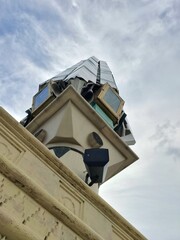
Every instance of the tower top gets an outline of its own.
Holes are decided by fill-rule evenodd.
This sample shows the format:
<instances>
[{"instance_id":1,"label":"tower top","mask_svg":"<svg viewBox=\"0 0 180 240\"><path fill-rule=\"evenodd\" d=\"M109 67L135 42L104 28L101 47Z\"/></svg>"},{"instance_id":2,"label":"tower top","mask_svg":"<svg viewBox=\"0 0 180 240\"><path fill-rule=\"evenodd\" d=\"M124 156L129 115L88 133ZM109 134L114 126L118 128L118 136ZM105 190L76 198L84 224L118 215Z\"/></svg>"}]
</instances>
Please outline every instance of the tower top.
<instances>
[{"instance_id":1,"label":"tower top","mask_svg":"<svg viewBox=\"0 0 180 240\"><path fill-rule=\"evenodd\" d=\"M111 71L107 63L104 61L98 59L94 56L91 57L85 60L82 60L76 64L63 71L51 79L55 81L60 80L69 81L67 80L72 79L78 77L82 78L87 81L91 81L94 83L98 83L102 84L109 83L110 86L117 89L117 84L116 86L115 80Z\"/></svg>"},{"instance_id":2,"label":"tower top","mask_svg":"<svg viewBox=\"0 0 180 240\"><path fill-rule=\"evenodd\" d=\"M135 140L127 118L127 115L123 109L124 104L124 100L119 96L119 92L114 78L112 73L108 65L105 61L100 60L94 56L87 59L83 60L61 72L55 76L39 85L39 90L37 94L33 97L32 109L27 110L28 116L20 122L25 126L48 104L56 97L62 92L64 91L67 86L72 85L78 93L82 95L91 105L96 111L104 120L121 138L126 144L131 145L135 144Z\"/></svg>"},{"instance_id":3,"label":"tower top","mask_svg":"<svg viewBox=\"0 0 180 240\"><path fill-rule=\"evenodd\" d=\"M39 90L33 97L32 109L27 110L28 116L20 122L55 154L59 159L82 179L88 183L90 177L91 179L90 186L96 183L97 188L101 184L109 179L129 165L133 162L138 159L137 155L127 146L135 143L135 141L127 120L127 115L123 109L125 101L120 96L112 73L106 62L100 61L95 57L91 57L83 60L41 84L39 86Z\"/></svg>"}]
</instances>

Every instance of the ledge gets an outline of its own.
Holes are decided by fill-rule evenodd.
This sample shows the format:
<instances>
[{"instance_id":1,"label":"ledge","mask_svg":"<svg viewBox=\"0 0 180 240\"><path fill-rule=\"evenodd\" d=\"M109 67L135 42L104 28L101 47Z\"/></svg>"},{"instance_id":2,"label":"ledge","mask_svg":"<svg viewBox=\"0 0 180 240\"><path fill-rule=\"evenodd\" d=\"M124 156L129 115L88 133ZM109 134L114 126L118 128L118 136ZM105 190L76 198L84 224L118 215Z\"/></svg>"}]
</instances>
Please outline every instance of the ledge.
<instances>
[{"instance_id":1,"label":"ledge","mask_svg":"<svg viewBox=\"0 0 180 240\"><path fill-rule=\"evenodd\" d=\"M82 239L95 239L99 240L106 239L121 239L125 236L123 239L145 240L146 238L139 232L119 214L100 197L91 190L85 183L66 167L42 144L29 132L15 120L4 110L0 107L0 147L6 147L8 151L1 151L0 172L16 186L24 192L74 232ZM93 211L96 217L102 220L97 229L93 222L89 217ZM74 209L69 208L66 206L67 202L63 199L70 199L74 205ZM68 94L74 94L74 90L70 88ZM106 223L107 229L102 226L100 226ZM119 142L124 143L119 138ZM108 132L111 130L106 127ZM106 234L106 230L110 237ZM50 175L47 177L47 172ZM86 108L90 106L85 106Z\"/></svg>"}]
</instances>

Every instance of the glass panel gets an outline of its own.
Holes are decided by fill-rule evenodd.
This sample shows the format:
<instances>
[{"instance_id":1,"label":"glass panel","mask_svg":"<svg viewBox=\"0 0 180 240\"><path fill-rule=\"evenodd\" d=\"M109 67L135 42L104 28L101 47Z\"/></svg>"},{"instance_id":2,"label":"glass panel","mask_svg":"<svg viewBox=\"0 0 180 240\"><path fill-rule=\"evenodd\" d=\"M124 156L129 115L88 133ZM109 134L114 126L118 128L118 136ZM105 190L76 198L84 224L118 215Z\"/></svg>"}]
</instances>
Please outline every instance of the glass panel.
<instances>
[{"instance_id":1,"label":"glass panel","mask_svg":"<svg viewBox=\"0 0 180 240\"><path fill-rule=\"evenodd\" d=\"M36 95L34 97L34 107L35 109L41 105L49 96L48 86L45 87L45 88Z\"/></svg>"},{"instance_id":2,"label":"glass panel","mask_svg":"<svg viewBox=\"0 0 180 240\"><path fill-rule=\"evenodd\" d=\"M110 87L105 94L103 99L107 102L110 107L116 112L117 112L120 105L121 100L120 99L113 91Z\"/></svg>"},{"instance_id":3,"label":"glass panel","mask_svg":"<svg viewBox=\"0 0 180 240\"><path fill-rule=\"evenodd\" d=\"M61 157L69 151L70 151L70 148L68 147L57 147L53 148L53 150L56 156L59 158Z\"/></svg>"}]
</instances>

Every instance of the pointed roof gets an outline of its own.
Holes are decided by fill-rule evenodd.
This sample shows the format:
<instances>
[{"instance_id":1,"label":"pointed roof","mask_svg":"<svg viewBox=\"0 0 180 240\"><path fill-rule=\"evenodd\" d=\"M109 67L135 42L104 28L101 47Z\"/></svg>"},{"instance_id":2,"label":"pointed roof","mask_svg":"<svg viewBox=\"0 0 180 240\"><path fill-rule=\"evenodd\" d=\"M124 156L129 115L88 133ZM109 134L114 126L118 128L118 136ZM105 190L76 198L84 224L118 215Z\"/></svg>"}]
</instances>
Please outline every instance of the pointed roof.
<instances>
[{"instance_id":1,"label":"pointed roof","mask_svg":"<svg viewBox=\"0 0 180 240\"><path fill-rule=\"evenodd\" d=\"M103 85L107 83L113 88L118 90L116 91L119 92L114 78L112 73L108 65L105 61L100 60L94 56L92 56L87 59L83 60L61 72L55 76L39 85L39 91L43 89L46 84L51 81L54 82L63 81L67 82L70 80L71 84L74 86L77 81L77 77L78 78L87 82L90 81L94 83L98 83L102 85ZM125 122L125 126L123 126L123 130L122 131L121 127L115 130L121 137L121 139L129 145L131 145L135 144L135 140L133 135L126 115L123 110L124 117L126 118L122 121ZM82 90L83 85L78 83L77 84L77 89L78 89L80 85L81 90ZM79 91L80 95L81 91Z\"/></svg>"},{"instance_id":2,"label":"pointed roof","mask_svg":"<svg viewBox=\"0 0 180 240\"><path fill-rule=\"evenodd\" d=\"M102 84L109 83L110 86L114 88L117 88L117 86L115 82L115 80L111 71L107 63L98 59L94 56L93 56L89 58L81 61L69 68L64 71L63 71L51 79L54 80L62 80L67 81L70 79L78 77L82 78L87 81L89 80L95 83L100 83Z\"/></svg>"}]
</instances>

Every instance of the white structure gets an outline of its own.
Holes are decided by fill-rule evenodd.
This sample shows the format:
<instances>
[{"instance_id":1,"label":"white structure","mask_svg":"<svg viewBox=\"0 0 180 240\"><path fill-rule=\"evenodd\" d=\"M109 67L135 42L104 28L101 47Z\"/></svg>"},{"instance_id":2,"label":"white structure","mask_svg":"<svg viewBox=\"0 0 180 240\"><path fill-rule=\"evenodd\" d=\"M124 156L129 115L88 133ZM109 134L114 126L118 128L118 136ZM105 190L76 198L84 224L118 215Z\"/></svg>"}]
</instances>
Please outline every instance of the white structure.
<instances>
[{"instance_id":1,"label":"white structure","mask_svg":"<svg viewBox=\"0 0 180 240\"><path fill-rule=\"evenodd\" d=\"M106 62L100 61L94 57L90 57L89 59L81 61L75 65L71 67L40 85L38 93L34 95L33 100L32 109L27 110L28 116L20 122L55 154L60 160L74 172L84 181L97 191L99 186L139 158L136 155L128 146L135 143L135 141L126 118L126 114L123 110L124 101L120 96L113 76Z\"/></svg>"}]
</instances>

